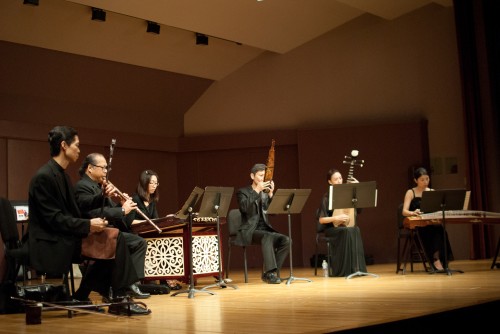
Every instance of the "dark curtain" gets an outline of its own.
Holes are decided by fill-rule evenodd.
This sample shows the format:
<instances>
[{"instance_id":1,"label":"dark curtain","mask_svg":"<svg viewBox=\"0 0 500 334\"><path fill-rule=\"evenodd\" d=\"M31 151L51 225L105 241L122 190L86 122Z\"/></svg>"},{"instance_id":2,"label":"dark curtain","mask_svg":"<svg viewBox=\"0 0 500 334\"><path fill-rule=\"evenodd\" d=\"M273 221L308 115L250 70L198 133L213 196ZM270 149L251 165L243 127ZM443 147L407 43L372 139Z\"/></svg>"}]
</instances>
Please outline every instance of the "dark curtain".
<instances>
[{"instance_id":1,"label":"dark curtain","mask_svg":"<svg viewBox=\"0 0 500 334\"><path fill-rule=\"evenodd\" d=\"M469 164L467 172L467 184L471 192L471 209L485 211L500 212L500 183L499 179L500 163L499 145L500 141L500 118L499 114L500 86L500 22L498 18L500 13L500 0L454 0L455 19L462 85L462 90L466 140L466 151ZM492 226L480 226L476 224L472 225L471 259L490 258L494 250L495 243Z\"/></svg>"}]
</instances>

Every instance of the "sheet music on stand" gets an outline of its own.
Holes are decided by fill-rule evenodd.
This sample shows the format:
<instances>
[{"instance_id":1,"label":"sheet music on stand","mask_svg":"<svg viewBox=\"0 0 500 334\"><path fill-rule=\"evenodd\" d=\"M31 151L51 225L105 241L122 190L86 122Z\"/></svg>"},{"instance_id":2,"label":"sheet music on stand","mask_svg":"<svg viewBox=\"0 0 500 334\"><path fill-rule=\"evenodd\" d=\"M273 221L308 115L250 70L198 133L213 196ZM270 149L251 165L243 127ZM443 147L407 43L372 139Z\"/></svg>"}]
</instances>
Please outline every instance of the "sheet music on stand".
<instances>
[{"instance_id":1,"label":"sheet music on stand","mask_svg":"<svg viewBox=\"0 0 500 334\"><path fill-rule=\"evenodd\" d=\"M420 210L424 213L442 212L443 241L444 245L444 259L443 270L432 271L431 273L445 273L449 275L453 272L463 273L463 270L451 270L448 266L448 247L446 227L446 216L445 212L448 210L463 210L466 201L467 191L464 189L445 189L445 190L423 191L420 206Z\"/></svg>"},{"instance_id":2,"label":"sheet music on stand","mask_svg":"<svg viewBox=\"0 0 500 334\"><path fill-rule=\"evenodd\" d=\"M288 214L288 221L289 237L290 241L289 246L290 271L290 275L287 279L286 285L288 285L295 280L300 280L312 282L310 279L304 278L297 278L293 276L292 244L291 223L291 214L300 214L311 192L311 189L278 189L274 194L271 202L267 210L267 214Z\"/></svg>"},{"instance_id":3,"label":"sheet music on stand","mask_svg":"<svg viewBox=\"0 0 500 334\"><path fill-rule=\"evenodd\" d=\"M182 207L175 215L176 218L182 219L186 219L188 216L190 212L189 210L194 210L194 208L197 203L203 194L204 190L196 186L195 186L190 195L187 199Z\"/></svg>"},{"instance_id":4,"label":"sheet music on stand","mask_svg":"<svg viewBox=\"0 0 500 334\"><path fill-rule=\"evenodd\" d=\"M329 206L328 210L349 208L353 208L353 199L356 200L355 204L356 208L368 208L377 206L377 196L378 192L376 188L376 181L369 181L367 182L336 184L330 187L329 202Z\"/></svg>"},{"instance_id":5,"label":"sheet music on stand","mask_svg":"<svg viewBox=\"0 0 500 334\"><path fill-rule=\"evenodd\" d=\"M220 222L220 217L226 217L229 210L229 207L234 190L234 187L206 187L204 193L199 212L199 217L209 217L216 218L218 251L218 270L219 274L217 282L203 288L202 291L212 287L218 287L222 288L231 287L235 289L239 289L236 285L228 284L223 278L222 270L221 245Z\"/></svg>"},{"instance_id":6,"label":"sheet music on stand","mask_svg":"<svg viewBox=\"0 0 500 334\"><path fill-rule=\"evenodd\" d=\"M213 218L220 217L226 217L229 210L229 208L234 189L233 187L215 187L207 186L204 191L204 195L202 201L200 205L199 213L199 217L209 217Z\"/></svg>"}]
</instances>

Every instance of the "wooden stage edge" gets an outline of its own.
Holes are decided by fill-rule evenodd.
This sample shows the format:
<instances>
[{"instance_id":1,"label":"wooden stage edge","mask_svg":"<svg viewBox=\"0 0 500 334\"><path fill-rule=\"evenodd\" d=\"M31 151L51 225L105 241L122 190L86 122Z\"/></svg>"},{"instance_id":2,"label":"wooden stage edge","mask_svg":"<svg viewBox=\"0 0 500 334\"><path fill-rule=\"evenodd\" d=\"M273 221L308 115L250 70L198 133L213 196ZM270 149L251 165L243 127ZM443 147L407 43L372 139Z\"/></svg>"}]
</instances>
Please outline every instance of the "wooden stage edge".
<instances>
[{"instance_id":1,"label":"wooden stage edge","mask_svg":"<svg viewBox=\"0 0 500 334\"><path fill-rule=\"evenodd\" d=\"M427 274L420 263L414 266L414 273L396 274L396 264L377 264L368 266L367 271L379 276L357 276L350 279L314 276L313 267L294 268L292 277L306 278L312 281L294 280L289 284L273 285L262 283L258 269L250 269L249 282L245 284L242 270L230 272L231 283L238 288L217 286L208 289L214 296L201 289L214 283L215 279L208 277L199 278L193 298L188 298L188 293L160 295L155 295L144 301L152 311L151 315L119 319L90 314L78 314L68 319L66 311L42 311L42 323L38 325L25 325L25 314L0 315L0 333L80 333L88 329L93 333L164 333L168 332L185 333L401 333L438 333L473 327L478 330L496 326L497 320L491 313L497 314L500 307L500 269L490 269L492 260L463 260L450 262L450 269L459 269L465 273L439 274ZM284 267L281 275L284 279L290 275L289 268ZM99 296L93 293L90 298L99 303ZM187 291L188 286L183 285L182 291Z\"/></svg>"}]
</instances>

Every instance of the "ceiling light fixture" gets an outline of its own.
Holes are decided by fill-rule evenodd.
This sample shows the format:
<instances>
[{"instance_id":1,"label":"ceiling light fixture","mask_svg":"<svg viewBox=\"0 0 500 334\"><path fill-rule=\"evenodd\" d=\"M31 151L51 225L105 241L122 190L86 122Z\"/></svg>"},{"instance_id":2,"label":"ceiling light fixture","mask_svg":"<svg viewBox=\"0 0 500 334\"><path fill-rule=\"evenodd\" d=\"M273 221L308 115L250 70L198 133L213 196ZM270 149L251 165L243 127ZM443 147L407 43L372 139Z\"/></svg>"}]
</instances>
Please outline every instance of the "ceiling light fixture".
<instances>
[{"instance_id":1,"label":"ceiling light fixture","mask_svg":"<svg viewBox=\"0 0 500 334\"><path fill-rule=\"evenodd\" d=\"M196 45L208 45L208 36L204 34L199 33L195 33L196 35Z\"/></svg>"},{"instance_id":2,"label":"ceiling light fixture","mask_svg":"<svg viewBox=\"0 0 500 334\"><path fill-rule=\"evenodd\" d=\"M102 22L106 21L106 13L104 10L97 8L92 7L92 20L98 21L102 21Z\"/></svg>"},{"instance_id":3,"label":"ceiling light fixture","mask_svg":"<svg viewBox=\"0 0 500 334\"><path fill-rule=\"evenodd\" d=\"M23 4L27 5L38 6L39 4L39 0L24 0L23 3Z\"/></svg>"},{"instance_id":4,"label":"ceiling light fixture","mask_svg":"<svg viewBox=\"0 0 500 334\"><path fill-rule=\"evenodd\" d=\"M147 30L145 30L149 33L158 34L160 34L160 25L156 23L151 21L147 21Z\"/></svg>"}]
</instances>

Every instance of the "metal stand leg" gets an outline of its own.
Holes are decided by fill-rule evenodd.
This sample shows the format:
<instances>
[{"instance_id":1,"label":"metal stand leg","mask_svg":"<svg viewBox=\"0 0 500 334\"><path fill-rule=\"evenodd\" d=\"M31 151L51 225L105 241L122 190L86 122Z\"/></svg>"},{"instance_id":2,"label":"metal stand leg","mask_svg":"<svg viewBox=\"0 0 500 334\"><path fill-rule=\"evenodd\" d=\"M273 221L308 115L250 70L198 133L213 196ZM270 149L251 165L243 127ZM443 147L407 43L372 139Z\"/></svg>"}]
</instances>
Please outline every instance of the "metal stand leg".
<instances>
[{"instance_id":1,"label":"metal stand leg","mask_svg":"<svg viewBox=\"0 0 500 334\"><path fill-rule=\"evenodd\" d=\"M190 277L189 288L186 290L178 291L171 295L171 297L173 297L183 293L187 293L188 294L188 298L194 298L194 294L197 292L203 292L208 293L212 295L215 295L215 293L208 291L199 290L195 289L194 283L193 268L193 262L192 239L192 209L191 207L188 209L189 213L189 263Z\"/></svg>"},{"instance_id":2,"label":"metal stand leg","mask_svg":"<svg viewBox=\"0 0 500 334\"><path fill-rule=\"evenodd\" d=\"M288 216L288 221L289 237L290 241L289 245L289 249L290 269L290 275L287 279L286 284L288 285L293 281L297 280L301 280L309 282L312 282L312 280L305 278L298 278L293 276L292 253L292 239L291 220L291 215L289 211Z\"/></svg>"},{"instance_id":3,"label":"metal stand leg","mask_svg":"<svg viewBox=\"0 0 500 334\"><path fill-rule=\"evenodd\" d=\"M237 286L232 284L228 284L224 281L222 273L221 251L221 243L220 226L219 217L217 214L217 230L218 252L218 261L219 261L218 265L219 273L218 280L219 281L214 284L204 287L202 290L208 289L214 287L218 287L222 288L231 287L235 289L239 289L238 288Z\"/></svg>"},{"instance_id":4,"label":"metal stand leg","mask_svg":"<svg viewBox=\"0 0 500 334\"><path fill-rule=\"evenodd\" d=\"M450 276L451 276L453 272L464 273L462 270L453 270L449 269L448 264L448 257L447 250L448 248L446 228L445 215L445 209L446 205L442 203L441 208L442 206L442 223L443 233L444 253L444 257L445 263L442 265L444 266L443 270L435 270L430 273L445 273Z\"/></svg>"},{"instance_id":5,"label":"metal stand leg","mask_svg":"<svg viewBox=\"0 0 500 334\"><path fill-rule=\"evenodd\" d=\"M346 279L351 279L352 277L359 276L366 276L379 277L378 275L371 273L367 273L359 271L359 254L357 254L357 236L354 241L355 242L356 256L356 267L357 271L347 276ZM354 205L354 219L355 220L354 227L355 229L357 226L357 212L356 205ZM355 204L356 203L354 199L353 198L353 203Z\"/></svg>"}]
</instances>

